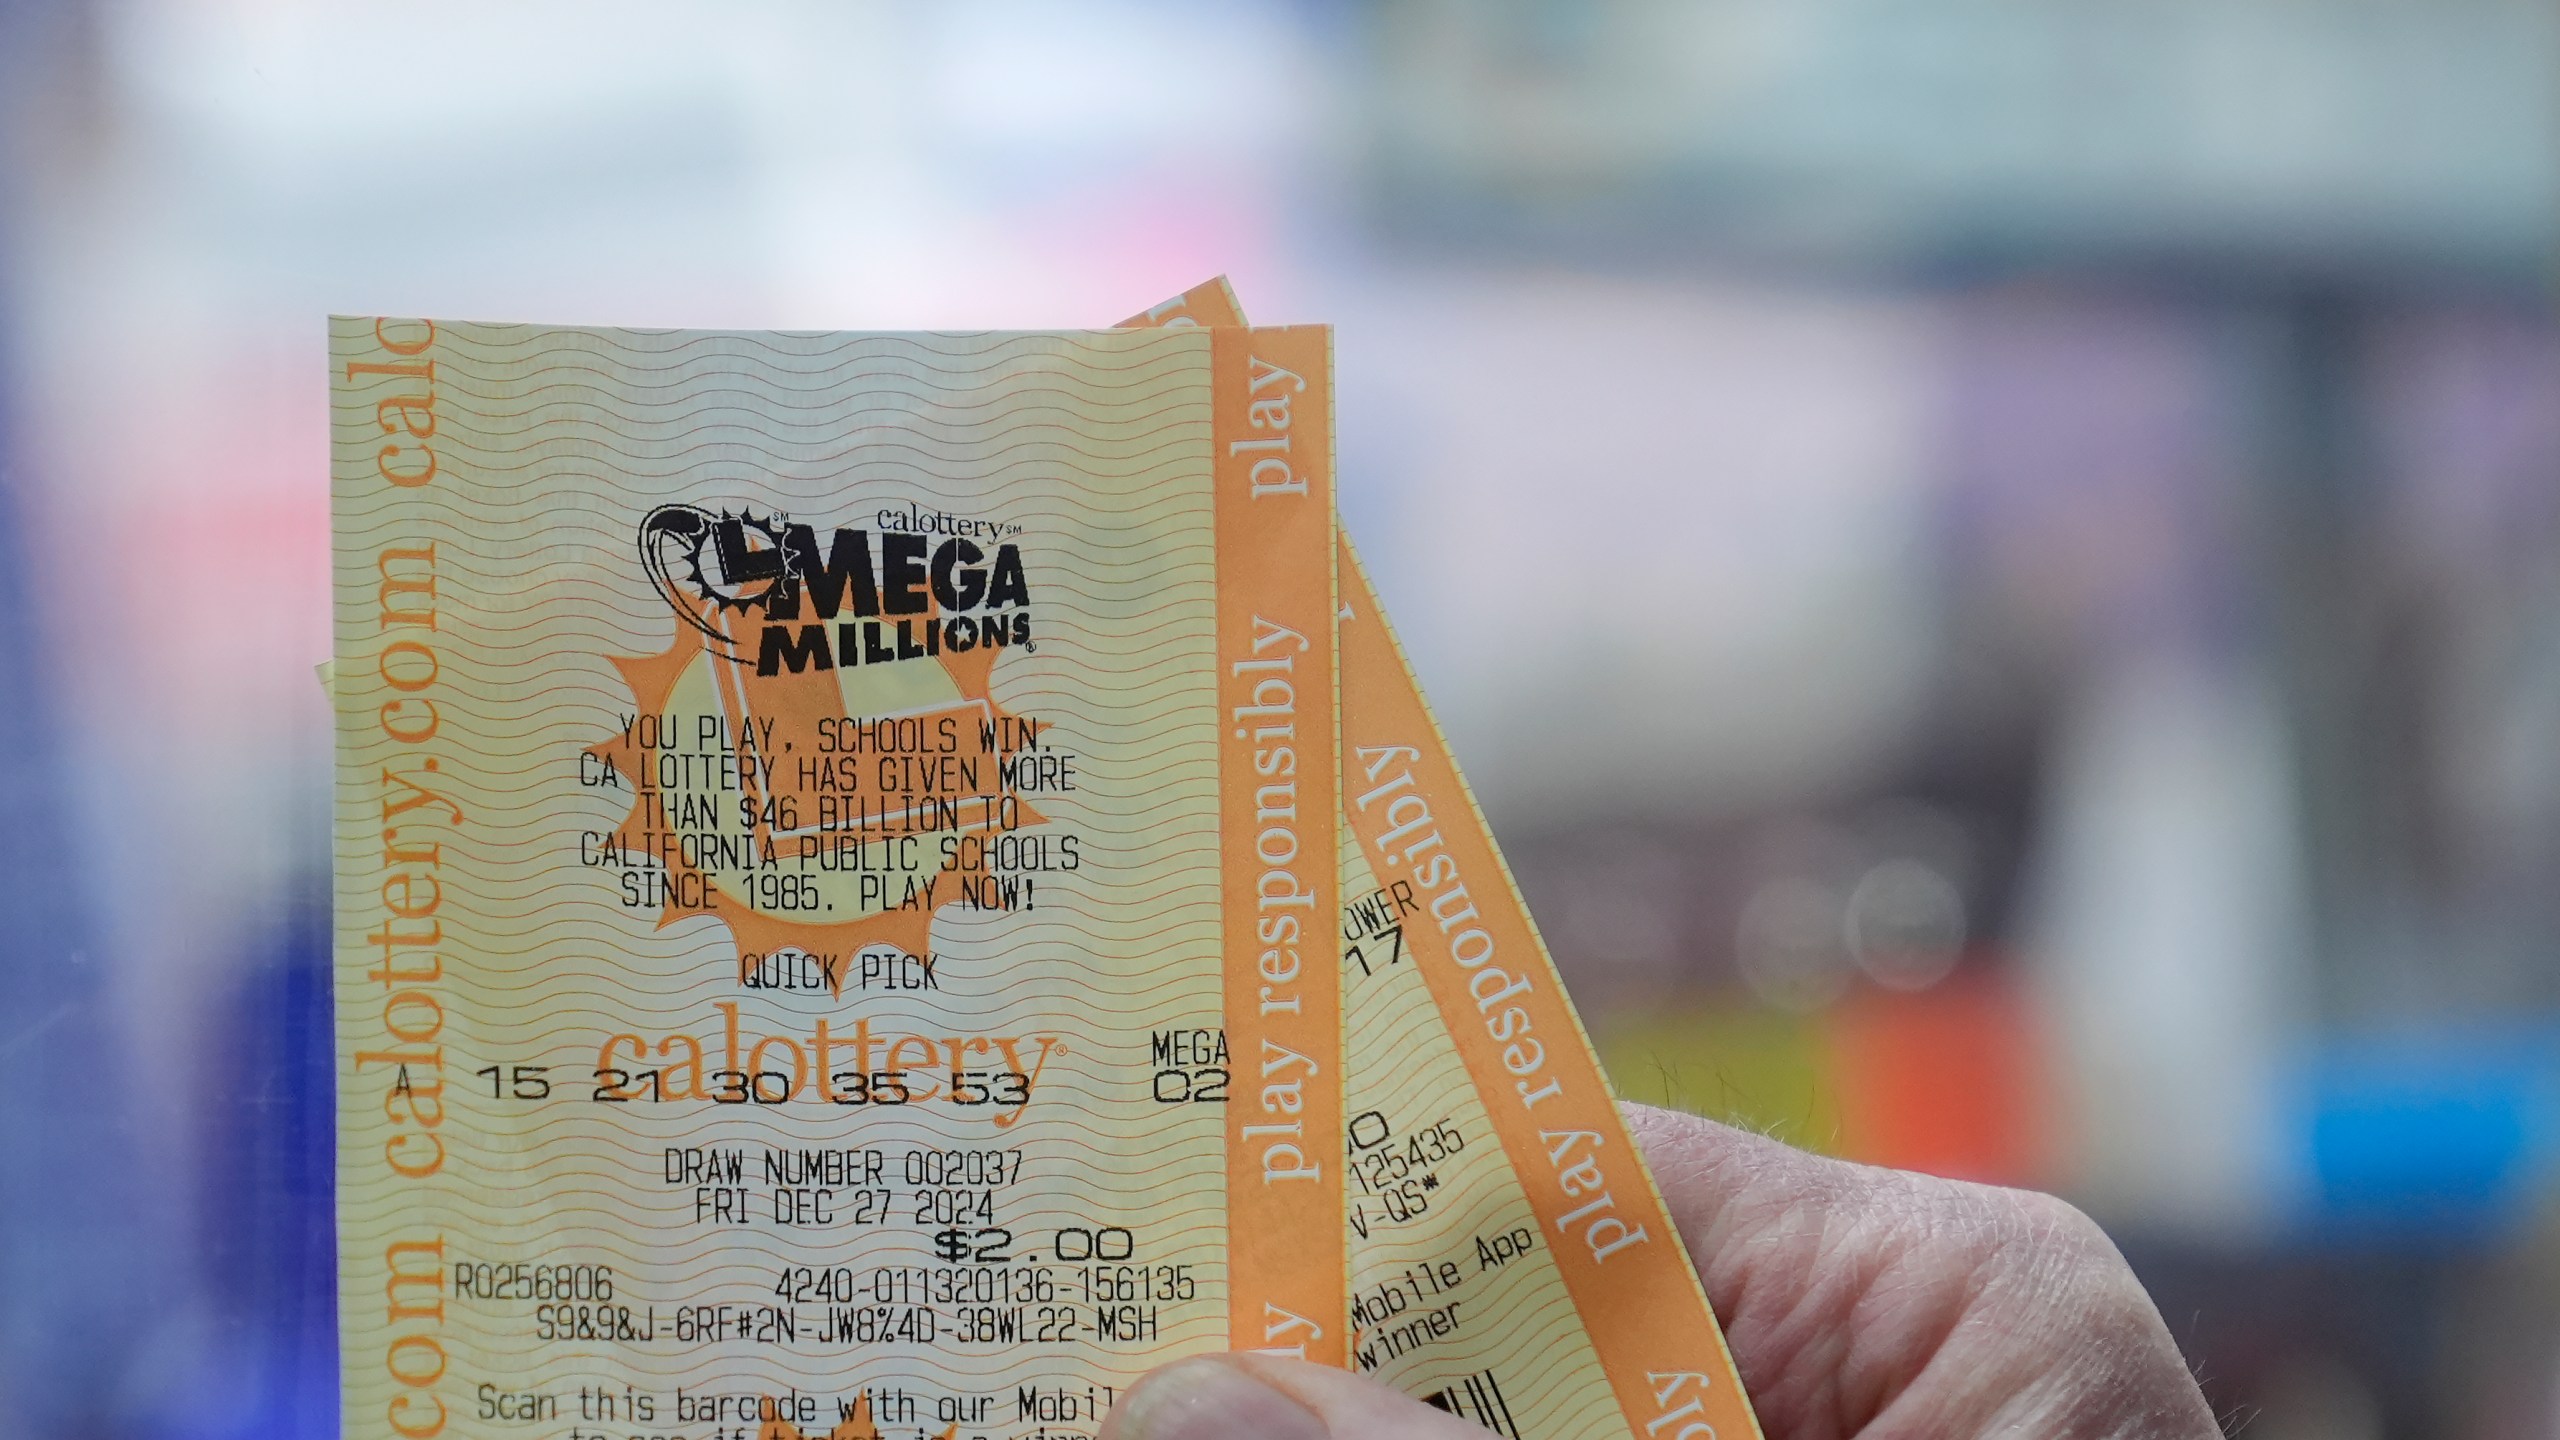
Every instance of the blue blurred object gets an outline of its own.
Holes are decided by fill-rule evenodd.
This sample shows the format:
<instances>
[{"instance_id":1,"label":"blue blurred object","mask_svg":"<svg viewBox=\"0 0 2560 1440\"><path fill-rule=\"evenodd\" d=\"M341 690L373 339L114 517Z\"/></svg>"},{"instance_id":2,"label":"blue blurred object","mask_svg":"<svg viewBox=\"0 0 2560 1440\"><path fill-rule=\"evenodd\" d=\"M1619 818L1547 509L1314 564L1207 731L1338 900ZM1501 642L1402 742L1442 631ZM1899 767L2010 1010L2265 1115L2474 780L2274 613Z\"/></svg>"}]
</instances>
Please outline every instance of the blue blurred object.
<instances>
[{"instance_id":1,"label":"blue blurred object","mask_svg":"<svg viewBox=\"0 0 2560 1440\"><path fill-rule=\"evenodd\" d=\"M2309 1226L2326 1237L2344 1241L2440 1240L2458 1243L2503 1240L2530 1221L2552 1177L2560 1127L2560 1029L2535 1027L2495 1033L2430 1033L2335 1039L2306 1064L2301 1085L2311 1178Z\"/></svg>"},{"instance_id":2,"label":"blue blurred object","mask_svg":"<svg viewBox=\"0 0 2560 1440\"><path fill-rule=\"evenodd\" d=\"M204 1095L207 1131L218 1138L203 1181L198 1249L215 1343L209 1347L225 1402L215 1415L177 1414L168 1422L182 1433L205 1440L282 1440L338 1434L338 1394L333 1200L335 1120L332 1087L329 910L325 887L315 884L284 909L281 926L243 976Z\"/></svg>"},{"instance_id":3,"label":"blue blurred object","mask_svg":"<svg viewBox=\"0 0 2560 1440\"><path fill-rule=\"evenodd\" d=\"M16 1102L0 1106L0 1435L36 1437L106 1435L139 1336L169 1314L167 1286L143 1219L155 1186L142 1158L125 1090L134 1073L109 1005L109 975L81 900L87 885L70 844L61 753L44 653L33 630L23 537L23 446L16 420L14 376L0 377L0 762L0 873L8 893L0 908L0 1093Z\"/></svg>"}]
</instances>

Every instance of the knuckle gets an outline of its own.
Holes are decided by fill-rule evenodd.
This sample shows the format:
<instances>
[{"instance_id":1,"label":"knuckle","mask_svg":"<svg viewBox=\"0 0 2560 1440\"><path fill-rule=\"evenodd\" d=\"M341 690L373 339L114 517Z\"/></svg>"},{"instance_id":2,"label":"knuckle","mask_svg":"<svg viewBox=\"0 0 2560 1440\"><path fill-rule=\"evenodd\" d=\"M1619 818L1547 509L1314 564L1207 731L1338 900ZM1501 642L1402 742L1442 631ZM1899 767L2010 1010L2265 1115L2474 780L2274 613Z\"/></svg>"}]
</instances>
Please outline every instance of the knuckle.
<instances>
[{"instance_id":1,"label":"knuckle","mask_svg":"<svg viewBox=\"0 0 2560 1440\"><path fill-rule=\"evenodd\" d=\"M2109 1333L2147 1328L2156 1313L2140 1284L2105 1230L2081 1209L2058 1197L2038 1192L2010 1191L2017 1227L2014 1253L2036 1294L2077 1316L2082 1327Z\"/></svg>"},{"instance_id":2,"label":"knuckle","mask_svg":"<svg viewBox=\"0 0 2560 1440\"><path fill-rule=\"evenodd\" d=\"M2119 1271L2130 1277L2111 1239L2097 1222L2072 1203L2047 1192L1986 1187L1966 1187L1981 1209L1984 1240L2005 1266L2034 1278L2039 1288L2082 1293L2094 1297L2104 1292Z\"/></svg>"},{"instance_id":3,"label":"knuckle","mask_svg":"<svg viewBox=\"0 0 2560 1440\"><path fill-rule=\"evenodd\" d=\"M2022 1224L2037 1241L2081 1256L2112 1255L2113 1247L2102 1228L2081 1209L2054 1194L2030 1190L2006 1191L2017 1209Z\"/></svg>"}]
</instances>

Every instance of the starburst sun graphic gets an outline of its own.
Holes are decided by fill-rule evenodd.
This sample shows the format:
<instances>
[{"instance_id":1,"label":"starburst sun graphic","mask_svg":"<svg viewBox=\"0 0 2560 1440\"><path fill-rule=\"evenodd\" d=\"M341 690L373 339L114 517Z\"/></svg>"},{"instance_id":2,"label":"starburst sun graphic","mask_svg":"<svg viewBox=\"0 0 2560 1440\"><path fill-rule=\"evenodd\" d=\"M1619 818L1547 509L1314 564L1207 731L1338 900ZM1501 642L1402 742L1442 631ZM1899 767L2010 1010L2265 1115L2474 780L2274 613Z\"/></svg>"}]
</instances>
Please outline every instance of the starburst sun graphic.
<instances>
[{"instance_id":1,"label":"starburst sun graphic","mask_svg":"<svg viewBox=\"0 0 2560 1440\"><path fill-rule=\"evenodd\" d=\"M754 661L773 592L714 584L704 566L715 525L728 521L750 567L776 572L781 532L772 519L666 506L643 530L642 547L658 592L677 614L669 646L656 656L610 657L634 703L619 731L587 748L632 794L629 810L609 839L628 905L655 906L660 929L699 914L720 918L733 936L742 981L763 956L835 957L824 973L839 994L854 954L882 945L914 957L929 953L934 916L949 907L1020 910L1036 904L1036 883L991 863L1005 837L1046 819L1004 783L1005 764L1040 742L1040 723L1005 710L990 690L1001 646L918 654L911 638L939 618L930 601L920 616L859 621L853 634L873 643L862 663L838 664L824 655L767 672Z\"/></svg>"}]
</instances>

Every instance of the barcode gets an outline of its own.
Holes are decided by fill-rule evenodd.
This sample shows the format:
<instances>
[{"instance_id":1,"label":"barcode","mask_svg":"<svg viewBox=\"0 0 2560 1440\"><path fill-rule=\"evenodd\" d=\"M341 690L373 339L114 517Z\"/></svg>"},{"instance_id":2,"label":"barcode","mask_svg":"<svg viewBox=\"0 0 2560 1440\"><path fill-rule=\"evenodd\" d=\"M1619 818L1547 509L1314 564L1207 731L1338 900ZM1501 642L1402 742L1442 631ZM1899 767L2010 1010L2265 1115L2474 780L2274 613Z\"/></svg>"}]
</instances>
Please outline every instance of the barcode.
<instances>
[{"instance_id":1,"label":"barcode","mask_svg":"<svg viewBox=\"0 0 2560 1440\"><path fill-rule=\"evenodd\" d=\"M1499 1385L1491 1370L1470 1375L1449 1387L1423 1397L1426 1403L1476 1423L1511 1440L1521 1439Z\"/></svg>"}]
</instances>

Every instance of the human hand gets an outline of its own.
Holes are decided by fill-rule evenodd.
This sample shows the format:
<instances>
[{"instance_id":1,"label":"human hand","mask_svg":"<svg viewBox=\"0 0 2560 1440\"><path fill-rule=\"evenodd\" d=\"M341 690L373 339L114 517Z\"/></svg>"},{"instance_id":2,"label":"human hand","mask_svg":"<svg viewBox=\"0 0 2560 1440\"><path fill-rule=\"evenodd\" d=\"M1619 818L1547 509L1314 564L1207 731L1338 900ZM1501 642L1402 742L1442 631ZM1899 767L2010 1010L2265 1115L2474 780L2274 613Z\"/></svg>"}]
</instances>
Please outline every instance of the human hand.
<instances>
[{"instance_id":1,"label":"human hand","mask_svg":"<svg viewBox=\"0 0 2560 1440\"><path fill-rule=\"evenodd\" d=\"M1975 1185L1829 1160L1711 1122L1630 1104L1625 1112L1700 1271L1768 1440L1990 1440L2210 1440L2221 1432L2155 1308L2102 1230L2070 1206L2047 1195ZM1179 1361L1144 1379L1108 1417L1099 1440L1483 1440L1483 1430L1359 1375L1263 1356L1228 1355Z\"/></svg>"}]
</instances>

